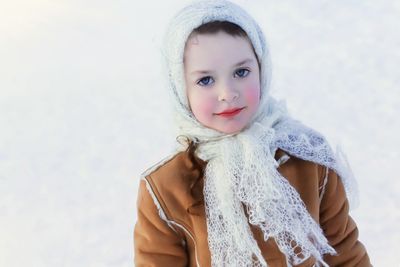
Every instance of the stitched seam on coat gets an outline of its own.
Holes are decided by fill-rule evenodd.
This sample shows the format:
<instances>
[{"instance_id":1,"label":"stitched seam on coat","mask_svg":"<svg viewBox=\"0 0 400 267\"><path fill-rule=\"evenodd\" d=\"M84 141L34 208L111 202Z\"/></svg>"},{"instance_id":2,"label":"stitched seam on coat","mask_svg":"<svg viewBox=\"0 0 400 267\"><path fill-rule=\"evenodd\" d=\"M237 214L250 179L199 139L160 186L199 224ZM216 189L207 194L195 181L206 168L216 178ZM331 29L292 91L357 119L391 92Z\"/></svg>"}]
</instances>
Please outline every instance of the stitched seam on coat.
<instances>
[{"instance_id":1,"label":"stitched seam on coat","mask_svg":"<svg viewBox=\"0 0 400 267\"><path fill-rule=\"evenodd\" d=\"M197 254L196 243L192 233L184 226L181 224L173 220L168 219L157 197L154 192L150 182L148 181L146 177L141 178L145 181L147 190L148 190L153 200L153 201L157 208L159 213L160 218L165 221L170 228L179 235L177 231L172 225L178 226L178 227L186 232L192 240L194 245L195 254L196 266L200 267L198 260ZM185 243L185 241L183 237L182 239L182 245L186 244Z\"/></svg>"},{"instance_id":2,"label":"stitched seam on coat","mask_svg":"<svg viewBox=\"0 0 400 267\"><path fill-rule=\"evenodd\" d=\"M156 206L159 213L160 218L165 221L170 228L175 232L178 234L177 230L171 225L170 226L170 221L167 217L160 203L153 190L149 181L144 177L145 178L141 178L145 181L146 187L148 191L152 198L155 205Z\"/></svg>"},{"instance_id":3,"label":"stitched seam on coat","mask_svg":"<svg viewBox=\"0 0 400 267\"><path fill-rule=\"evenodd\" d=\"M329 168L325 166L325 173L323 185L319 188L321 191L319 198L320 204L322 200L326 189L326 185L328 181L328 178Z\"/></svg>"},{"instance_id":4,"label":"stitched seam on coat","mask_svg":"<svg viewBox=\"0 0 400 267\"><path fill-rule=\"evenodd\" d=\"M279 158L277 162L278 164L278 166L281 166L282 165L290 159L290 158L291 157L286 154L285 154Z\"/></svg>"},{"instance_id":5,"label":"stitched seam on coat","mask_svg":"<svg viewBox=\"0 0 400 267\"><path fill-rule=\"evenodd\" d=\"M179 152L178 153L174 153L167 156L152 166L147 169L140 175L141 179L145 179L146 175L147 176L154 171L163 165L167 162L171 160L174 156L176 156Z\"/></svg>"},{"instance_id":6,"label":"stitched seam on coat","mask_svg":"<svg viewBox=\"0 0 400 267\"><path fill-rule=\"evenodd\" d=\"M189 235L192 240L194 244L195 255L196 265L199 267L200 267L198 260L197 253L196 244L195 240L193 236L190 232L189 230L188 230L182 225L176 222L171 220L170 222L174 224L182 229Z\"/></svg>"},{"instance_id":7,"label":"stitched seam on coat","mask_svg":"<svg viewBox=\"0 0 400 267\"><path fill-rule=\"evenodd\" d=\"M165 214L167 219L168 219L169 221L172 216L170 216L171 212L168 209L167 204L166 206L162 198L160 193L159 192L158 187L157 187L155 182L153 182L151 175L148 175L147 178L147 180L151 186L153 192L157 198L157 199Z\"/></svg>"}]
</instances>

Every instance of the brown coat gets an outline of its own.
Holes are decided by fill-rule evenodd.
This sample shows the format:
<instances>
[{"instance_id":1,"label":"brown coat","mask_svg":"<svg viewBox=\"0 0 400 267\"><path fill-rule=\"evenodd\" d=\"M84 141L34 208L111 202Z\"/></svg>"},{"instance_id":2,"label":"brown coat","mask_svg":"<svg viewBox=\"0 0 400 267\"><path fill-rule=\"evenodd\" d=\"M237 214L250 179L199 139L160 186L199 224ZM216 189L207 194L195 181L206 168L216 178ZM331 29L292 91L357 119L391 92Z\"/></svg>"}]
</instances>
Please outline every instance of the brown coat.
<instances>
[{"instance_id":1,"label":"brown coat","mask_svg":"<svg viewBox=\"0 0 400 267\"><path fill-rule=\"evenodd\" d=\"M160 266L166 267L195 266L207 267L212 265L207 240L207 230L204 206L204 200L199 205L189 208L197 201L193 198L194 192L190 190L192 181L203 178L201 169L205 167L206 163L197 158L193 159L188 151L183 151L178 154L143 178L140 182L137 201L137 220L134 231L134 258L135 266L141 267ZM349 208L344 189L343 184L334 171L318 164L291 156L279 148L274 157L280 164L278 170L298 191L310 214L320 225L331 246L338 252L337 256L326 255L324 259L331 266L371 266L369 258L364 246L358 240L358 230L355 223L348 213ZM270 239L265 242L259 229L251 225L254 236L269 266L274 267L287 266L284 254L280 252L274 240ZM314 266L315 258L308 258L301 266ZM199 186L202 190L203 183Z\"/></svg>"}]
</instances>

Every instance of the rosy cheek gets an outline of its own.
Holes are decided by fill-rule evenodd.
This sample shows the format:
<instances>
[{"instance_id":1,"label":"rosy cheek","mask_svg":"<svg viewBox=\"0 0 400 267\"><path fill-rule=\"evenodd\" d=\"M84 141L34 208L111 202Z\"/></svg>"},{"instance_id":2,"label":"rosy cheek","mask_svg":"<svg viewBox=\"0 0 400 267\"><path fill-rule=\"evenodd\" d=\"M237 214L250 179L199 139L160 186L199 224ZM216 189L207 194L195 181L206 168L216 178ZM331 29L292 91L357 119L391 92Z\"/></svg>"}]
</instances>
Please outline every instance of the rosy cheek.
<instances>
[{"instance_id":1,"label":"rosy cheek","mask_svg":"<svg viewBox=\"0 0 400 267\"><path fill-rule=\"evenodd\" d=\"M204 115L209 115L213 113L214 112L213 108L212 101L207 99L203 99L203 100L199 106L199 107L201 111Z\"/></svg>"},{"instance_id":2,"label":"rosy cheek","mask_svg":"<svg viewBox=\"0 0 400 267\"><path fill-rule=\"evenodd\" d=\"M214 103L212 99L206 95L202 94L196 94L195 96L194 94L191 102L192 110L195 116L200 122L205 123L205 120L208 120L210 116L212 116L213 112L217 112L213 109L215 109Z\"/></svg>"},{"instance_id":3,"label":"rosy cheek","mask_svg":"<svg viewBox=\"0 0 400 267\"><path fill-rule=\"evenodd\" d=\"M259 104L260 96L260 90L259 86L252 86L247 88L246 88L244 96L246 100L246 102L250 105L257 105Z\"/></svg>"}]
</instances>

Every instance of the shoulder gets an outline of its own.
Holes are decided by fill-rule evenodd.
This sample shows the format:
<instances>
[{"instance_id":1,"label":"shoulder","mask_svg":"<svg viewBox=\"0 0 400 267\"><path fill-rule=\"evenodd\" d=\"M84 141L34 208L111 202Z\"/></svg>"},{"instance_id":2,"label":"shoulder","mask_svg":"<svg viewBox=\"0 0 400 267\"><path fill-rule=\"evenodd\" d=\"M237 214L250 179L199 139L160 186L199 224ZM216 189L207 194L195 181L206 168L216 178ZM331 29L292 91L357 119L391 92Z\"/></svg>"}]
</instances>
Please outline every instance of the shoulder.
<instances>
[{"instance_id":1,"label":"shoulder","mask_svg":"<svg viewBox=\"0 0 400 267\"><path fill-rule=\"evenodd\" d=\"M151 167L143 173L141 178L147 185L147 187L160 203L160 206L168 212L168 207L173 207L174 210L182 210L183 213L189 204L193 201L193 197L191 193L191 188L196 181L203 178L203 172L207 163L198 158L191 157L189 151L182 151L167 157ZM321 183L322 177L325 170L323 166L297 157L282 149L278 148L273 156L279 165L277 169L281 174L284 177L300 192L306 192L318 190Z\"/></svg>"},{"instance_id":2,"label":"shoulder","mask_svg":"<svg viewBox=\"0 0 400 267\"><path fill-rule=\"evenodd\" d=\"M158 183L167 183L182 182L182 179L186 178L191 178L191 176L198 174L198 170L206 165L206 162L204 162L200 159L191 157L188 151L181 151L166 157L159 162L152 166L142 173L141 177L142 179L147 178L152 180Z\"/></svg>"},{"instance_id":3,"label":"shoulder","mask_svg":"<svg viewBox=\"0 0 400 267\"><path fill-rule=\"evenodd\" d=\"M292 186L293 186L300 192L306 192L310 190L317 193L323 191L326 182L327 174L329 170L327 167L321 164L311 161L297 157L284 150L278 149L275 157L285 158L284 163L279 165L278 170L282 176L286 178Z\"/></svg>"},{"instance_id":4,"label":"shoulder","mask_svg":"<svg viewBox=\"0 0 400 267\"><path fill-rule=\"evenodd\" d=\"M275 159L279 165L278 169L279 171L290 175L288 176L293 176L293 174L308 173L313 173L318 175L316 176L321 176L321 174L325 172L325 167L315 162L300 158L280 148L278 148L275 154Z\"/></svg>"},{"instance_id":5,"label":"shoulder","mask_svg":"<svg viewBox=\"0 0 400 267\"><path fill-rule=\"evenodd\" d=\"M188 151L182 151L166 158L150 168L142 174L141 178L146 184L149 191L155 197L162 209L166 211L166 216L180 217L184 215L188 206L193 200L190 190L194 182L203 176L203 170L206 163L196 158L191 157Z\"/></svg>"}]
</instances>

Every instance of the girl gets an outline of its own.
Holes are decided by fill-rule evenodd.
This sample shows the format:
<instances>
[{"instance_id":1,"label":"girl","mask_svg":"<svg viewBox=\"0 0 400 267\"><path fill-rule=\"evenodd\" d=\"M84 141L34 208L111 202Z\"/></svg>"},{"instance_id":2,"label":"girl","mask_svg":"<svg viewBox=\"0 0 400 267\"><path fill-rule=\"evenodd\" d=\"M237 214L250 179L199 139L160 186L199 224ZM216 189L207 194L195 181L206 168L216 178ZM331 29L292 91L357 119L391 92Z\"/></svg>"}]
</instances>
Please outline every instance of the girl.
<instances>
[{"instance_id":1,"label":"girl","mask_svg":"<svg viewBox=\"0 0 400 267\"><path fill-rule=\"evenodd\" d=\"M359 242L356 224L349 215L349 198L353 196L354 180L345 159L338 151L335 155L322 135L289 116L284 103L276 101L270 94L271 65L269 52L262 31L250 15L237 5L227 1L198 1L181 10L172 20L165 35L165 50L166 68L178 131L177 138L180 144L176 152L143 173L139 188L137 204L138 210L134 234L135 266L371 266L369 258L363 245Z\"/></svg>"}]
</instances>

